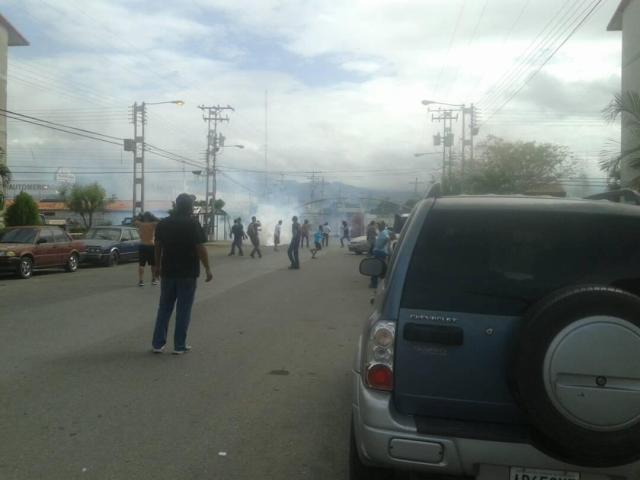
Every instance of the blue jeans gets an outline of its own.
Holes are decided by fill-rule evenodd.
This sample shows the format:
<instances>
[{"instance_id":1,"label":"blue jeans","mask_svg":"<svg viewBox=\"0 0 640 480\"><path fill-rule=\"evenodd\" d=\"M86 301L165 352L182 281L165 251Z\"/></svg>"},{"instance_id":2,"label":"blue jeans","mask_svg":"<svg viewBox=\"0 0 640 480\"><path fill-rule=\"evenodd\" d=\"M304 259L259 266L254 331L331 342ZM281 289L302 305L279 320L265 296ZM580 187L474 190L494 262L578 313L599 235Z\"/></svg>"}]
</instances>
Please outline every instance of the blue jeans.
<instances>
[{"instance_id":1,"label":"blue jeans","mask_svg":"<svg viewBox=\"0 0 640 480\"><path fill-rule=\"evenodd\" d=\"M177 302L176 313L176 319L174 335L174 350L186 350L186 338L191 316L192 307L194 300L197 282L197 278L180 278L162 277L161 282L161 292L155 327L152 342L153 348L160 348L166 345L168 326L175 305Z\"/></svg>"}]
</instances>

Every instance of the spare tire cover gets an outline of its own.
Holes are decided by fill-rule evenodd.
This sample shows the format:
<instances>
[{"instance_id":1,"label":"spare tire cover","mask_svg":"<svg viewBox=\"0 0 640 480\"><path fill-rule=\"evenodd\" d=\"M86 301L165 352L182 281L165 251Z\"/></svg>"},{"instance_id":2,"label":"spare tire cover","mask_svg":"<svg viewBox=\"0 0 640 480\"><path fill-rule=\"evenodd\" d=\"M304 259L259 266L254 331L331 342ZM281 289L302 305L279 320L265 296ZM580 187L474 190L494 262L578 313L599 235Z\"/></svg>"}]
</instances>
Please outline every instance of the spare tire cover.
<instances>
[{"instance_id":1,"label":"spare tire cover","mask_svg":"<svg viewBox=\"0 0 640 480\"><path fill-rule=\"evenodd\" d=\"M629 463L640 457L640 298L622 290L609 287L589 286L560 291L542 300L527 313L513 369L515 395L528 416L534 430L533 440L537 447L559 459L580 465L605 467Z\"/></svg>"}]
</instances>

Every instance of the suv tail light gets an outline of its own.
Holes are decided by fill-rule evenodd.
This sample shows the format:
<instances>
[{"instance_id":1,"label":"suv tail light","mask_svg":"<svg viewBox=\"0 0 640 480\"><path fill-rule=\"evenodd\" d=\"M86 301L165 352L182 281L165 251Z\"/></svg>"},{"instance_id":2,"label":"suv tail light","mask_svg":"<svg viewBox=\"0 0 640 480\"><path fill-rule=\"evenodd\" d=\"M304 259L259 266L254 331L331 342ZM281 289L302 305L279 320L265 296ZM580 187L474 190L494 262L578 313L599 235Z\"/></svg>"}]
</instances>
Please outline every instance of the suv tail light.
<instances>
[{"instance_id":1,"label":"suv tail light","mask_svg":"<svg viewBox=\"0 0 640 480\"><path fill-rule=\"evenodd\" d=\"M393 391L393 369L395 334L395 322L385 321L377 321L370 327L368 338L366 338L363 353L363 378L365 383L369 388L386 391Z\"/></svg>"}]
</instances>

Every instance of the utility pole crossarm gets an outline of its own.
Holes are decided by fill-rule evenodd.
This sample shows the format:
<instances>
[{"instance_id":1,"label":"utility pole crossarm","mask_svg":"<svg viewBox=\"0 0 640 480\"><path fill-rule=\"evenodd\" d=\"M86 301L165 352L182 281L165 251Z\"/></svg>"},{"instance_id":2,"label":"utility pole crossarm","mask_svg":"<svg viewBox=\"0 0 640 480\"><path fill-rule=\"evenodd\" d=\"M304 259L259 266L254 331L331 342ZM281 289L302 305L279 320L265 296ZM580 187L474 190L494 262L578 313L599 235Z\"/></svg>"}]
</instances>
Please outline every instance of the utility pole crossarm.
<instances>
[{"instance_id":1,"label":"utility pole crossarm","mask_svg":"<svg viewBox=\"0 0 640 480\"><path fill-rule=\"evenodd\" d=\"M203 119L207 124L206 176L206 182L204 224L204 228L208 239L210 239L212 232L212 214L216 214L213 204L215 203L217 190L216 167L217 155L224 143L224 135L218 133L218 124L231 121L228 115L223 116L221 112L228 111L236 111L231 105L223 106L220 105L208 106L201 105L197 107L203 112Z\"/></svg>"}]
</instances>

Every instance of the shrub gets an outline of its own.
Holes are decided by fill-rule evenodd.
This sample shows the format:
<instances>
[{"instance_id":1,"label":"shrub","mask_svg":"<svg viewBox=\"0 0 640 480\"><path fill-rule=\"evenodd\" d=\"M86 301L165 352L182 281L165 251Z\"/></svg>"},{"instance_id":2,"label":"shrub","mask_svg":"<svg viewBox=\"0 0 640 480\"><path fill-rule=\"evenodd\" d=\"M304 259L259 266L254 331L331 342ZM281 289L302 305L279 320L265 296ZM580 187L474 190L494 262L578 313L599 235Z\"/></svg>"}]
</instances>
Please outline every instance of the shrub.
<instances>
[{"instance_id":1,"label":"shrub","mask_svg":"<svg viewBox=\"0 0 640 480\"><path fill-rule=\"evenodd\" d=\"M25 192L21 192L15 199L13 203L6 210L4 214L4 219L7 226L14 226L35 225L40 224L39 211L37 204L29 194Z\"/></svg>"}]
</instances>

